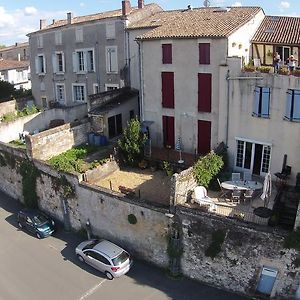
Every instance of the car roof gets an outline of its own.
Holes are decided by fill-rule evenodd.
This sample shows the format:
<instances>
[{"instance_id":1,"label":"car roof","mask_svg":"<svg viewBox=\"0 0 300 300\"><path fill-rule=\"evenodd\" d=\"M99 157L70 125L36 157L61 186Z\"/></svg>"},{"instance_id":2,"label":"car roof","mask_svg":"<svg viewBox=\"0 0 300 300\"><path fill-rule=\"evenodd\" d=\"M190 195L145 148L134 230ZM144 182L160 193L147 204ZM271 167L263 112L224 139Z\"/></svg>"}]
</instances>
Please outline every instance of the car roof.
<instances>
[{"instance_id":1,"label":"car roof","mask_svg":"<svg viewBox=\"0 0 300 300\"><path fill-rule=\"evenodd\" d=\"M108 257L113 258L117 256L124 251L122 248L106 240L101 240L100 242L93 247L93 249L99 252L106 254Z\"/></svg>"}]
</instances>

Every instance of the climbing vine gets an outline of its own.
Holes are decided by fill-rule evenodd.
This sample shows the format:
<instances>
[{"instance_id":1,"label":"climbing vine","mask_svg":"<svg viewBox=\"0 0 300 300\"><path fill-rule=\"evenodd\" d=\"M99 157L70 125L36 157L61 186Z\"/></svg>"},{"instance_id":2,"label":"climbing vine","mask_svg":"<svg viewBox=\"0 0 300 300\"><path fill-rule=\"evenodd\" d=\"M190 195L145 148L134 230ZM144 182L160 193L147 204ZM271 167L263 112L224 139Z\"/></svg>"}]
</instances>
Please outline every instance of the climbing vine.
<instances>
[{"instance_id":1,"label":"climbing vine","mask_svg":"<svg viewBox=\"0 0 300 300\"><path fill-rule=\"evenodd\" d=\"M30 208L37 208L38 206L38 198L36 190L36 181L40 174L38 170L32 162L28 160L23 160L25 161L21 162L20 169L20 173L22 177L22 189L24 200L25 206L26 206Z\"/></svg>"},{"instance_id":2,"label":"climbing vine","mask_svg":"<svg viewBox=\"0 0 300 300\"><path fill-rule=\"evenodd\" d=\"M75 189L73 185L67 180L66 176L62 175L60 178L52 177L52 185L55 191L58 192L61 188L62 190L62 194L64 197L65 198L73 198L75 195Z\"/></svg>"}]
</instances>

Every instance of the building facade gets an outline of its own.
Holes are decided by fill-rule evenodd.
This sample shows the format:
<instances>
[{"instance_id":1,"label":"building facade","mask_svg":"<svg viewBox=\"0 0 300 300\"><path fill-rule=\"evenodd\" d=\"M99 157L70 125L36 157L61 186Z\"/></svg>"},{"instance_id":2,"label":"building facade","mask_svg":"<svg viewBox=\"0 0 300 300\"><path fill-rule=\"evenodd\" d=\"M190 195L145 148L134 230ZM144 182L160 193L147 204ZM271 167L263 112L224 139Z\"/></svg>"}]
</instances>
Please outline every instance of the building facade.
<instances>
[{"instance_id":1,"label":"building facade","mask_svg":"<svg viewBox=\"0 0 300 300\"><path fill-rule=\"evenodd\" d=\"M0 59L9 60L16 60L29 61L30 57L29 48L29 43L27 42L23 43L15 43L15 45L8 46L3 48L0 48Z\"/></svg>"},{"instance_id":2,"label":"building facade","mask_svg":"<svg viewBox=\"0 0 300 300\"><path fill-rule=\"evenodd\" d=\"M46 26L45 21L41 20L39 31L29 34L32 72L32 91L38 105L45 108L53 105L66 106L72 106L87 102L88 95L123 87L129 84L130 80L129 76L128 45L125 35L125 29L130 22L134 22L146 17L162 9L156 4L144 5L144 1L139 1L138 7L131 7L130 0L122 1L122 9L81 17L74 17L68 12L66 20L55 21L50 25Z\"/></svg>"}]
</instances>

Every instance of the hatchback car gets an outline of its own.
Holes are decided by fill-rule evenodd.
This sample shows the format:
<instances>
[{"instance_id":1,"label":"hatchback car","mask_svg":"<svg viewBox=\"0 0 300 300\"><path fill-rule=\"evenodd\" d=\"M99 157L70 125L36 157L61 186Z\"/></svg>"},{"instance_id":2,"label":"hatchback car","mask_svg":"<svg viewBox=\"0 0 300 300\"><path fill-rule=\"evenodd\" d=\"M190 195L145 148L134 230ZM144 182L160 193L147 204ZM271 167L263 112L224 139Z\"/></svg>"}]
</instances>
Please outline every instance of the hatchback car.
<instances>
[{"instance_id":1,"label":"hatchback car","mask_svg":"<svg viewBox=\"0 0 300 300\"><path fill-rule=\"evenodd\" d=\"M23 229L23 228L32 233L36 235L36 237L40 239L49 236L54 232L55 228L55 222L50 218L44 214L37 210L25 209L19 212L17 217L18 219L18 224L19 228Z\"/></svg>"},{"instance_id":2,"label":"hatchback car","mask_svg":"<svg viewBox=\"0 0 300 300\"><path fill-rule=\"evenodd\" d=\"M88 240L81 243L76 247L75 251L77 256L80 261L88 264L98 270L104 273L109 280L113 279L127 273L131 267L132 263L129 253L120 247L107 240L100 240L94 239L92 240Z\"/></svg>"}]
</instances>

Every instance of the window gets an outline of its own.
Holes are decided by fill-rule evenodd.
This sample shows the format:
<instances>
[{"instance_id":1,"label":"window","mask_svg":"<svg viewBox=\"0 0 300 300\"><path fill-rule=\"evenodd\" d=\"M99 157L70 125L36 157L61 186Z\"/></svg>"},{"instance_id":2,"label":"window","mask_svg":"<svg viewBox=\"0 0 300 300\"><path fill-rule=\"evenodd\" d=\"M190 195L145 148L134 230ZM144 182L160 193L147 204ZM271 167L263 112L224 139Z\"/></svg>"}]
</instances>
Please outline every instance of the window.
<instances>
[{"instance_id":1,"label":"window","mask_svg":"<svg viewBox=\"0 0 300 300\"><path fill-rule=\"evenodd\" d=\"M83 42L83 29L80 27L75 29L75 34L76 42Z\"/></svg>"},{"instance_id":2,"label":"window","mask_svg":"<svg viewBox=\"0 0 300 300\"><path fill-rule=\"evenodd\" d=\"M285 119L289 120L290 121L300 121L300 90L293 90L289 89L287 92L287 97L286 108Z\"/></svg>"},{"instance_id":3,"label":"window","mask_svg":"<svg viewBox=\"0 0 300 300\"><path fill-rule=\"evenodd\" d=\"M80 50L77 50L77 51L73 53L73 71L76 72L84 72L82 73L90 72L94 72L94 50L92 49L84 49Z\"/></svg>"},{"instance_id":4,"label":"window","mask_svg":"<svg viewBox=\"0 0 300 300\"><path fill-rule=\"evenodd\" d=\"M172 44L162 44L162 63L165 64L172 64Z\"/></svg>"},{"instance_id":5,"label":"window","mask_svg":"<svg viewBox=\"0 0 300 300\"><path fill-rule=\"evenodd\" d=\"M48 107L47 100L47 99L44 95L42 98L41 96L41 100L42 106L43 108L47 108Z\"/></svg>"},{"instance_id":6,"label":"window","mask_svg":"<svg viewBox=\"0 0 300 300\"><path fill-rule=\"evenodd\" d=\"M65 103L65 88L64 84L56 84L56 97L57 101L63 104Z\"/></svg>"},{"instance_id":7,"label":"window","mask_svg":"<svg viewBox=\"0 0 300 300\"><path fill-rule=\"evenodd\" d=\"M278 47L276 47L276 51L280 56L281 60L284 64L288 62L287 61L291 54L291 49L290 47L280 46Z\"/></svg>"},{"instance_id":8,"label":"window","mask_svg":"<svg viewBox=\"0 0 300 300\"><path fill-rule=\"evenodd\" d=\"M40 91L45 91L45 84L46 83L42 82L40 84Z\"/></svg>"},{"instance_id":9,"label":"window","mask_svg":"<svg viewBox=\"0 0 300 300\"><path fill-rule=\"evenodd\" d=\"M94 94L98 94L100 91L99 85L96 83L97 84L93 84L93 92Z\"/></svg>"},{"instance_id":10,"label":"window","mask_svg":"<svg viewBox=\"0 0 300 300\"><path fill-rule=\"evenodd\" d=\"M73 100L76 102L85 102L85 85L83 84L73 84Z\"/></svg>"},{"instance_id":11,"label":"window","mask_svg":"<svg viewBox=\"0 0 300 300\"><path fill-rule=\"evenodd\" d=\"M115 23L106 23L106 39L115 39Z\"/></svg>"},{"instance_id":12,"label":"window","mask_svg":"<svg viewBox=\"0 0 300 300\"><path fill-rule=\"evenodd\" d=\"M253 114L251 115L259 117L267 118L269 117L269 113L270 93L270 88L264 87L255 87L255 96L254 103Z\"/></svg>"},{"instance_id":13,"label":"window","mask_svg":"<svg viewBox=\"0 0 300 300\"><path fill-rule=\"evenodd\" d=\"M119 85L117 84L105 84L105 91L109 91L117 89L119 89Z\"/></svg>"},{"instance_id":14,"label":"window","mask_svg":"<svg viewBox=\"0 0 300 300\"><path fill-rule=\"evenodd\" d=\"M208 43L199 43L199 64L210 64L210 44Z\"/></svg>"},{"instance_id":15,"label":"window","mask_svg":"<svg viewBox=\"0 0 300 300\"><path fill-rule=\"evenodd\" d=\"M208 73L199 73L198 76L198 111L201 112L211 112L211 100L212 80L212 75Z\"/></svg>"},{"instance_id":16,"label":"window","mask_svg":"<svg viewBox=\"0 0 300 300\"><path fill-rule=\"evenodd\" d=\"M198 154L206 154L210 151L211 147L211 122L209 121L198 120Z\"/></svg>"},{"instance_id":17,"label":"window","mask_svg":"<svg viewBox=\"0 0 300 300\"><path fill-rule=\"evenodd\" d=\"M57 52L53 55L52 60L53 58L53 72L56 73L61 73L65 72L64 52Z\"/></svg>"},{"instance_id":18,"label":"window","mask_svg":"<svg viewBox=\"0 0 300 300\"><path fill-rule=\"evenodd\" d=\"M43 54L41 54L37 56L35 61L36 73L37 74L42 74L46 73L46 67L45 58Z\"/></svg>"},{"instance_id":19,"label":"window","mask_svg":"<svg viewBox=\"0 0 300 300\"><path fill-rule=\"evenodd\" d=\"M56 31L55 34L55 44L57 45L61 45L62 43L62 32L60 31Z\"/></svg>"},{"instance_id":20,"label":"window","mask_svg":"<svg viewBox=\"0 0 300 300\"><path fill-rule=\"evenodd\" d=\"M39 48L43 48L43 37L44 36L40 35L38 36L37 37L37 47Z\"/></svg>"},{"instance_id":21,"label":"window","mask_svg":"<svg viewBox=\"0 0 300 300\"><path fill-rule=\"evenodd\" d=\"M117 52L117 46L113 46L109 47L106 47L106 69L107 73L118 73L118 69Z\"/></svg>"},{"instance_id":22,"label":"window","mask_svg":"<svg viewBox=\"0 0 300 300\"><path fill-rule=\"evenodd\" d=\"M163 72L161 73L162 81L162 107L167 108L174 108L174 73L172 72Z\"/></svg>"},{"instance_id":23,"label":"window","mask_svg":"<svg viewBox=\"0 0 300 300\"><path fill-rule=\"evenodd\" d=\"M129 116L130 120L135 118L134 110L130 110L129 112Z\"/></svg>"},{"instance_id":24,"label":"window","mask_svg":"<svg viewBox=\"0 0 300 300\"><path fill-rule=\"evenodd\" d=\"M121 134L122 134L122 116L123 115L119 114L108 118L108 124L109 138L112 138Z\"/></svg>"}]
</instances>

